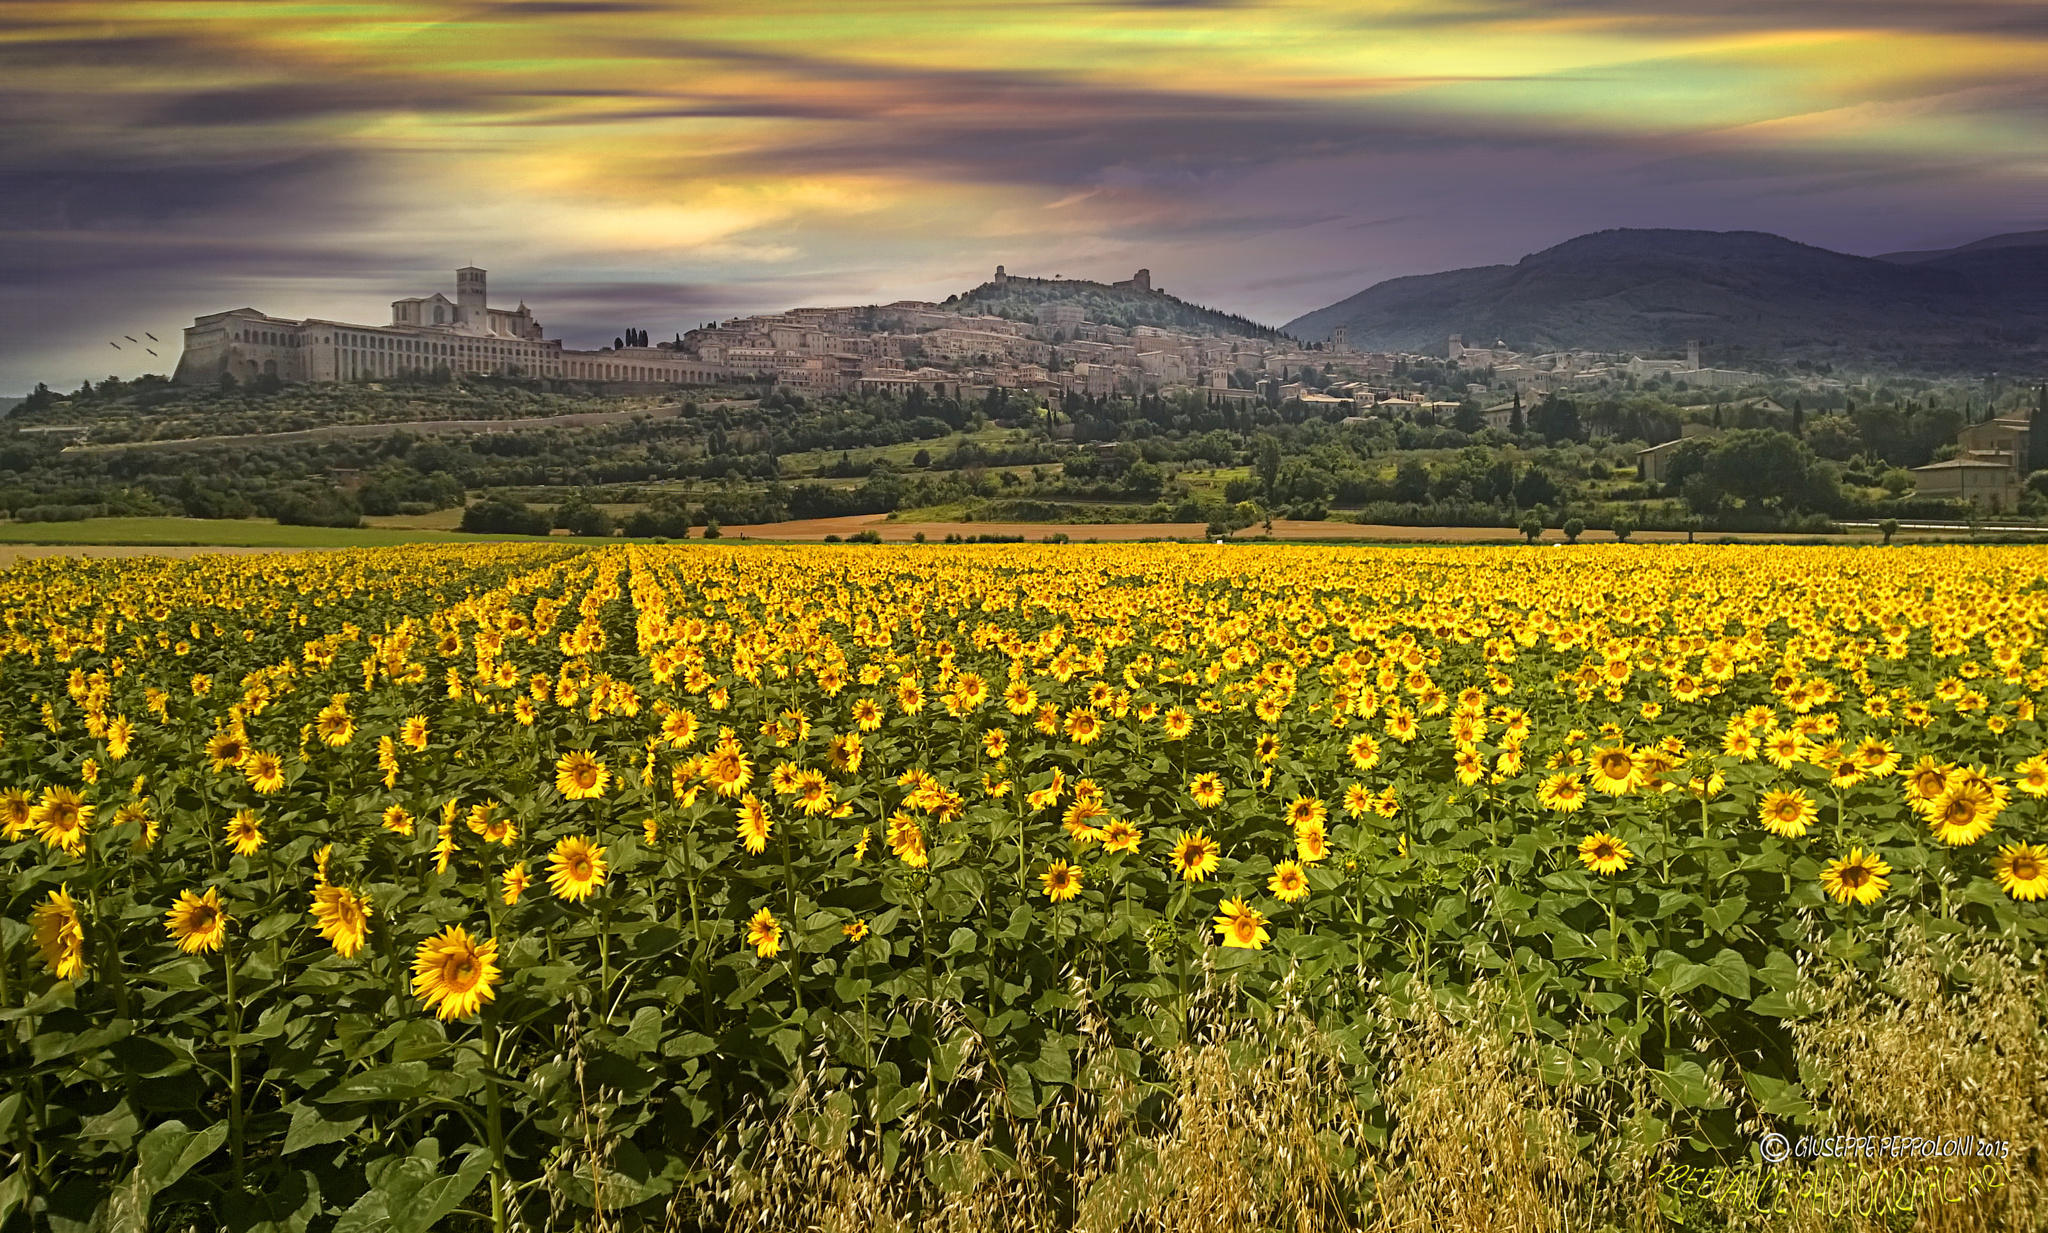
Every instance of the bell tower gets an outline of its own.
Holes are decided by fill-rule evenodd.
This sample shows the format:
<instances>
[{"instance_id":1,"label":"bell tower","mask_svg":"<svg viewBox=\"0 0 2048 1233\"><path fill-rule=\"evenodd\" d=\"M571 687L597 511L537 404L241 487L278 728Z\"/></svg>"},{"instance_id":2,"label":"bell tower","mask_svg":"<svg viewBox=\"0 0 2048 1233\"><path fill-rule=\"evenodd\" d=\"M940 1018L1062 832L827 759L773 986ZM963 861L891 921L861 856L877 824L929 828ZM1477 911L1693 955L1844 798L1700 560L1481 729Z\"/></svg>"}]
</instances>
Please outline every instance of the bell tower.
<instances>
[{"instance_id":1,"label":"bell tower","mask_svg":"<svg viewBox=\"0 0 2048 1233\"><path fill-rule=\"evenodd\" d=\"M486 302L486 270L472 266L466 266L456 270L456 288L457 322L481 327L487 323Z\"/></svg>"}]
</instances>

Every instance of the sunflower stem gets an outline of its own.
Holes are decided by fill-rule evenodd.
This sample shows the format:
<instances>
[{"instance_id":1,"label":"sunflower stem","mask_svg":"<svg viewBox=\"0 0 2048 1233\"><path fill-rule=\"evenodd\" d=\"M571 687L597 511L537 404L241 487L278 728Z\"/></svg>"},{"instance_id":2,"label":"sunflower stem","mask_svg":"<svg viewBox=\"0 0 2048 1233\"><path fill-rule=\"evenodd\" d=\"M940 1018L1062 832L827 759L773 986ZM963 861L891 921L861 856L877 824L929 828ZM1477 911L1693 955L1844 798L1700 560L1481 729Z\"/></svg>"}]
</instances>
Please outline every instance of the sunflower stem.
<instances>
[{"instance_id":1,"label":"sunflower stem","mask_svg":"<svg viewBox=\"0 0 2048 1233\"><path fill-rule=\"evenodd\" d=\"M222 948L225 976L225 993L229 1017L229 1102L231 1159L235 1185L239 1190L244 1184L244 1147L242 1069L240 1042L241 1016L234 956L231 946L223 939Z\"/></svg>"},{"instance_id":2,"label":"sunflower stem","mask_svg":"<svg viewBox=\"0 0 2048 1233\"><path fill-rule=\"evenodd\" d=\"M495 1009L485 1013L489 1039L484 1078L487 1109L487 1127L492 1163L490 1180L492 1213L492 1227L495 1233L503 1233L507 1228L506 1196L510 1185L506 1170L501 1094L498 1089L496 1074L501 1038L501 1027Z\"/></svg>"},{"instance_id":3,"label":"sunflower stem","mask_svg":"<svg viewBox=\"0 0 2048 1233\"><path fill-rule=\"evenodd\" d=\"M700 975L704 958L705 946L698 905L697 870L694 853L694 822L685 819L683 841L684 874L687 891L692 943L691 978L701 987L703 982Z\"/></svg>"},{"instance_id":4,"label":"sunflower stem","mask_svg":"<svg viewBox=\"0 0 2048 1233\"><path fill-rule=\"evenodd\" d=\"M797 923L797 892L789 849L786 825L782 830L781 845L785 877L789 899L788 916L788 927L793 930ZM802 1012L802 995L800 982L795 964L795 948L793 944L790 956L786 961L792 992L793 1005L798 1014ZM929 961L927 960L928 984L929 980Z\"/></svg>"},{"instance_id":5,"label":"sunflower stem","mask_svg":"<svg viewBox=\"0 0 2048 1233\"><path fill-rule=\"evenodd\" d=\"M599 928L600 970L600 981L597 1003L603 1010L607 1024L609 1019L610 980L609 975L610 910L611 906L610 896L606 895L601 902Z\"/></svg>"}]
</instances>

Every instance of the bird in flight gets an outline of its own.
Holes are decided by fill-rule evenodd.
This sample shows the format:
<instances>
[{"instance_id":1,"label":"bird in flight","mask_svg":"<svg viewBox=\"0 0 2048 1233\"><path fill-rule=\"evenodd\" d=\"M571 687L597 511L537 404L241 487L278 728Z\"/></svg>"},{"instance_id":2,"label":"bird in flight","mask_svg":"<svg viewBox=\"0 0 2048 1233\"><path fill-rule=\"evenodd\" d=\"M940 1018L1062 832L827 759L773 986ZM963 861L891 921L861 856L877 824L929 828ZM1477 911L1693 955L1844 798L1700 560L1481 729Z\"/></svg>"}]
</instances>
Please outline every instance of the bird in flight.
<instances>
[{"instance_id":1,"label":"bird in flight","mask_svg":"<svg viewBox=\"0 0 2048 1233\"><path fill-rule=\"evenodd\" d=\"M115 348L116 350L120 350L119 344L109 340L109 345Z\"/></svg>"},{"instance_id":2,"label":"bird in flight","mask_svg":"<svg viewBox=\"0 0 2048 1233\"><path fill-rule=\"evenodd\" d=\"M156 339L154 335L145 331L146 336L153 342L161 341Z\"/></svg>"},{"instance_id":3,"label":"bird in flight","mask_svg":"<svg viewBox=\"0 0 2048 1233\"><path fill-rule=\"evenodd\" d=\"M139 340L135 339L131 336L124 335L124 339L125 338L132 343L138 343L139 345Z\"/></svg>"},{"instance_id":4,"label":"bird in flight","mask_svg":"<svg viewBox=\"0 0 2048 1233\"><path fill-rule=\"evenodd\" d=\"M146 347L144 349L153 357L159 355L154 350Z\"/></svg>"}]
</instances>

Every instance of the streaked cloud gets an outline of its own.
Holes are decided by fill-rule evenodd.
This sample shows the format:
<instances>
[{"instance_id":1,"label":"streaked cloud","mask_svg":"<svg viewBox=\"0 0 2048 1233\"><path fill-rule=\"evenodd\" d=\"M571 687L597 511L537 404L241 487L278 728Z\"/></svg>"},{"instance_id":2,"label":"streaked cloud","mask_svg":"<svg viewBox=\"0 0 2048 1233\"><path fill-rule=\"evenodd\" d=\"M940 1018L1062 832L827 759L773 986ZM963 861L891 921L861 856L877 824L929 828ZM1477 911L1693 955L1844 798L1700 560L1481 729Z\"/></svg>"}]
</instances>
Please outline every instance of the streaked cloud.
<instances>
[{"instance_id":1,"label":"streaked cloud","mask_svg":"<svg viewBox=\"0 0 2048 1233\"><path fill-rule=\"evenodd\" d=\"M197 313L248 302L275 312L379 320L389 298L441 285L463 260L490 266L497 295L525 299L572 342L607 339L628 323L662 336L717 315L811 302L943 297L1004 263L1013 270L1120 278L1142 264L1175 293L1279 321L1384 277L1507 260L1584 231L1619 225L1764 229L1852 252L1931 247L2048 222L2048 16L2034 0L1666 0L1367 0L1031 0L995 5L817 0L747 8L689 0L124 0L13 0L0 20L0 390L104 374L100 323L174 331Z\"/></svg>"}]
</instances>

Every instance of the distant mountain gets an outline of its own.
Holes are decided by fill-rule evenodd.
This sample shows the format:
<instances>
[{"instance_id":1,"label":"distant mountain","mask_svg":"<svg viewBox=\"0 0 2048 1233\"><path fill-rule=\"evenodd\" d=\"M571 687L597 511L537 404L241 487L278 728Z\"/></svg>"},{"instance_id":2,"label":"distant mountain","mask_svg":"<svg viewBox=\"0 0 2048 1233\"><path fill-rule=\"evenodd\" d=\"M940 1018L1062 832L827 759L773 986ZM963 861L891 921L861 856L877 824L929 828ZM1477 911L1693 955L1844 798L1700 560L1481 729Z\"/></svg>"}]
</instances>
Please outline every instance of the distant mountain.
<instances>
[{"instance_id":1,"label":"distant mountain","mask_svg":"<svg viewBox=\"0 0 2048 1233\"><path fill-rule=\"evenodd\" d=\"M2048 315L2048 229L1995 236L1953 249L1925 252L1888 254L1879 259L1923 269L1940 270L1956 274L1994 298L2004 312L2035 322L2037 328Z\"/></svg>"},{"instance_id":2,"label":"distant mountain","mask_svg":"<svg viewBox=\"0 0 2048 1233\"><path fill-rule=\"evenodd\" d=\"M1084 280L1048 279L1008 275L1001 282L989 281L944 302L944 307L967 313L984 313L1021 321L1034 321L1039 308L1050 303L1076 304L1086 310L1086 320L1125 327L1145 324L1195 332L1275 339L1282 336L1282 331L1238 315L1190 303L1163 292Z\"/></svg>"},{"instance_id":3,"label":"distant mountain","mask_svg":"<svg viewBox=\"0 0 2048 1233\"><path fill-rule=\"evenodd\" d=\"M2000 234L1951 249L1898 252L1878 255L1876 259L1905 264L1919 264L1960 255L1999 249L2048 247L2048 229Z\"/></svg>"},{"instance_id":4,"label":"distant mountain","mask_svg":"<svg viewBox=\"0 0 2048 1233\"><path fill-rule=\"evenodd\" d=\"M1353 347L1442 354L1449 336L1460 333L1475 346L1499 339L1519 350L1577 349L1670 356L1698 338L1710 366L1741 367L1810 358L1853 367L1934 371L2048 368L2048 233L2022 233L1950 250L1872 258L1842 254L1765 233L1623 229L1584 235L1510 264L1387 280L1281 327L1296 337L1319 342L1342 324Z\"/></svg>"}]
</instances>

